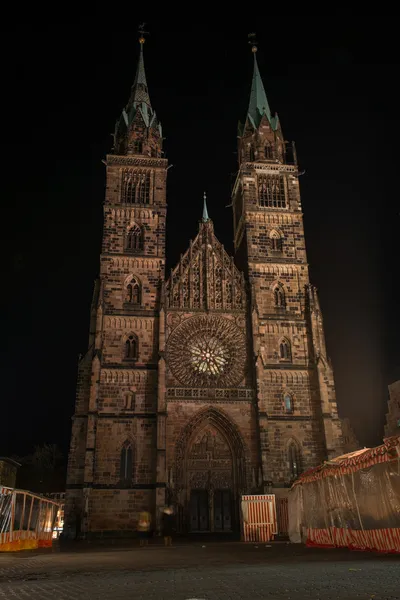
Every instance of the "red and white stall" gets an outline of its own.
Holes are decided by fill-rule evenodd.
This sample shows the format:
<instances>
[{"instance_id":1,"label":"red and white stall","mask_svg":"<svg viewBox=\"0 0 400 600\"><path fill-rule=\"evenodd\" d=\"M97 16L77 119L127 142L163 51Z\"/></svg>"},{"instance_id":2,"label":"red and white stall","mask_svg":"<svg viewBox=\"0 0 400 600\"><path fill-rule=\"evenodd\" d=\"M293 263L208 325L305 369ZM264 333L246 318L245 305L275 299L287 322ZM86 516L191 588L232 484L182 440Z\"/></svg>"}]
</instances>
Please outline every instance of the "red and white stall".
<instances>
[{"instance_id":1,"label":"red and white stall","mask_svg":"<svg viewBox=\"0 0 400 600\"><path fill-rule=\"evenodd\" d=\"M383 444L374 448L367 448L340 456L302 474L293 485L289 494L289 537L292 542L305 542L308 546L331 547L347 547L357 550L370 550L395 553L400 552L400 436L394 436L384 440Z\"/></svg>"},{"instance_id":2,"label":"red and white stall","mask_svg":"<svg viewBox=\"0 0 400 600\"><path fill-rule=\"evenodd\" d=\"M242 529L242 540L248 542L267 542L273 539L278 532L277 525L277 521L275 495L271 494L263 495L243 495L241 503Z\"/></svg>"}]
</instances>

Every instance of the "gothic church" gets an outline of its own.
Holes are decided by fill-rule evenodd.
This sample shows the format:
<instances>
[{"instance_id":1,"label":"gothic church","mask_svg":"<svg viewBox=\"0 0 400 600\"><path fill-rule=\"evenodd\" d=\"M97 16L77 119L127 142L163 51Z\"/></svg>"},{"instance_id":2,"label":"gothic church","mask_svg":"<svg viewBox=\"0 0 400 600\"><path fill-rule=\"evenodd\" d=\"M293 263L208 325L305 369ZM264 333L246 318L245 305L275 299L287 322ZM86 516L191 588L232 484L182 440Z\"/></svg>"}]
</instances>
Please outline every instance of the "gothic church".
<instances>
[{"instance_id":1,"label":"gothic church","mask_svg":"<svg viewBox=\"0 0 400 600\"><path fill-rule=\"evenodd\" d=\"M326 351L322 316L315 288L310 284L305 245L295 149L285 141L278 116L271 114L253 47L254 70L248 111L244 125L239 125L238 142L239 167L232 198L235 257L230 257L217 237L205 203L198 233L168 277L165 272L167 204L166 200L167 160L163 157L161 124L150 101L145 72L141 37L139 63L129 102L117 121L112 152L106 157L107 174L100 276L95 285L90 321L89 348L79 363L76 402L67 475L66 525L78 515L86 535L129 534L135 530L140 510L150 510L156 524L166 503L175 505L180 532L226 532L238 530L241 494L271 492L283 496L299 472L341 452L342 434L337 412L333 375Z\"/></svg>"}]
</instances>

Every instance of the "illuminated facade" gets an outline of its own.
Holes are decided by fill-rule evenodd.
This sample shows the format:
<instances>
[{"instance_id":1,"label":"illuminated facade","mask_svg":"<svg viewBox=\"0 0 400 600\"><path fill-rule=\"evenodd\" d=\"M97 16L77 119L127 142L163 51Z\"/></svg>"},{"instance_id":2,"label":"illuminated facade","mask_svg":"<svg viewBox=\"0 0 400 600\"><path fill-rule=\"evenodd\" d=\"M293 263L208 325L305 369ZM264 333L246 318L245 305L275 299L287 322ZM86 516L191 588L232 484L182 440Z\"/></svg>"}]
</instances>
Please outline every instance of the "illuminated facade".
<instances>
[{"instance_id":1,"label":"illuminated facade","mask_svg":"<svg viewBox=\"0 0 400 600\"><path fill-rule=\"evenodd\" d=\"M151 510L155 524L166 502L175 504L180 531L231 531L237 529L240 494L274 490L282 495L299 472L341 452L341 426L337 415L333 375L326 353L322 317L315 288L309 283L296 159L284 140L278 117L271 115L254 54L254 73L248 113L239 133L239 169L232 197L235 257L230 257L216 236L205 202L198 233L168 278L165 274L165 245L167 160L163 157L161 125L150 102L143 60L142 39L139 64L129 103L116 124L113 150L107 157L107 179L102 252L91 312L89 349L80 362L67 480L66 516L79 514L84 532L132 533L141 509Z\"/></svg>"}]
</instances>

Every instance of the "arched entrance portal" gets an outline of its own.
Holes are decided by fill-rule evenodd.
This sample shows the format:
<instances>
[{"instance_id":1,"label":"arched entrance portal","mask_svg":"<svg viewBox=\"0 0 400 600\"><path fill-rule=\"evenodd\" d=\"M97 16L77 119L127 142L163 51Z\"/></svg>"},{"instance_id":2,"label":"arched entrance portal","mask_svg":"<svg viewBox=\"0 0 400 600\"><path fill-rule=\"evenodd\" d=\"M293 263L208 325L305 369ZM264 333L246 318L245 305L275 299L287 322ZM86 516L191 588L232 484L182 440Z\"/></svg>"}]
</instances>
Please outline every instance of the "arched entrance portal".
<instances>
[{"instance_id":1,"label":"arched entrance portal","mask_svg":"<svg viewBox=\"0 0 400 600\"><path fill-rule=\"evenodd\" d=\"M189 422L177 444L176 477L175 494L180 516L180 530L192 532L231 532L239 529L239 498L245 487L245 463L243 442L235 426L222 412L212 407L200 412Z\"/></svg>"}]
</instances>

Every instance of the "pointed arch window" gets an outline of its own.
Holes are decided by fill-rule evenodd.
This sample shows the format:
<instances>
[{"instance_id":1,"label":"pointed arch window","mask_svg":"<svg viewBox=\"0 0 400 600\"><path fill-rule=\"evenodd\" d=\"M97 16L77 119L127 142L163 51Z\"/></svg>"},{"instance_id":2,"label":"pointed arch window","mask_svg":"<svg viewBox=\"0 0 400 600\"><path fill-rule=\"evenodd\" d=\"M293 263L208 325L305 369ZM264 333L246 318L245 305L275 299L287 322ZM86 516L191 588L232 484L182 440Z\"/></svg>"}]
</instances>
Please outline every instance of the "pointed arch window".
<instances>
[{"instance_id":1,"label":"pointed arch window","mask_svg":"<svg viewBox=\"0 0 400 600\"><path fill-rule=\"evenodd\" d=\"M141 139L136 138L134 141L133 146L133 150L134 154L142 154L143 150L143 140Z\"/></svg>"},{"instance_id":2,"label":"pointed arch window","mask_svg":"<svg viewBox=\"0 0 400 600\"><path fill-rule=\"evenodd\" d=\"M301 464L300 453L297 444L293 441L291 441L288 447L289 471L291 480L295 479L300 475L301 471Z\"/></svg>"},{"instance_id":3,"label":"pointed arch window","mask_svg":"<svg viewBox=\"0 0 400 600\"><path fill-rule=\"evenodd\" d=\"M133 453L132 444L128 441L126 441L123 446L121 450L120 461L120 479L122 483L127 484L131 484L133 477Z\"/></svg>"},{"instance_id":4,"label":"pointed arch window","mask_svg":"<svg viewBox=\"0 0 400 600\"><path fill-rule=\"evenodd\" d=\"M136 223L129 231L127 235L126 242L126 250L130 252L140 252L143 248L143 241L142 230Z\"/></svg>"},{"instance_id":5,"label":"pointed arch window","mask_svg":"<svg viewBox=\"0 0 400 600\"><path fill-rule=\"evenodd\" d=\"M276 175L263 175L258 178L258 194L259 204L261 207L276 208L286 208L286 202L284 178L282 174Z\"/></svg>"},{"instance_id":6,"label":"pointed arch window","mask_svg":"<svg viewBox=\"0 0 400 600\"><path fill-rule=\"evenodd\" d=\"M285 339L284 339L280 341L279 351L279 355L281 360L290 360L291 358L291 351L289 342Z\"/></svg>"},{"instance_id":7,"label":"pointed arch window","mask_svg":"<svg viewBox=\"0 0 400 600\"><path fill-rule=\"evenodd\" d=\"M150 172L148 171L143 172L132 169L124 169L122 173L122 187L121 202L128 204L149 204L150 194ZM139 140L136 140L135 143L143 143ZM139 151L133 150L137 153L142 153L142 150Z\"/></svg>"},{"instance_id":8,"label":"pointed arch window","mask_svg":"<svg viewBox=\"0 0 400 600\"><path fill-rule=\"evenodd\" d=\"M274 301L275 307L280 308L285 308L285 297L284 290L279 285L275 287L274 292Z\"/></svg>"},{"instance_id":9,"label":"pointed arch window","mask_svg":"<svg viewBox=\"0 0 400 600\"><path fill-rule=\"evenodd\" d=\"M126 302L133 305L141 305L141 288L140 284L136 278L132 278L130 282L128 283L127 287Z\"/></svg>"},{"instance_id":10,"label":"pointed arch window","mask_svg":"<svg viewBox=\"0 0 400 600\"><path fill-rule=\"evenodd\" d=\"M284 399L284 409L287 414L289 414L293 413L293 398L291 394L287 392L284 394L283 401Z\"/></svg>"},{"instance_id":11,"label":"pointed arch window","mask_svg":"<svg viewBox=\"0 0 400 600\"><path fill-rule=\"evenodd\" d=\"M274 231L270 233L270 247L271 251L276 252L282 252L283 246L283 241L281 237L278 232Z\"/></svg>"},{"instance_id":12,"label":"pointed arch window","mask_svg":"<svg viewBox=\"0 0 400 600\"><path fill-rule=\"evenodd\" d=\"M251 145L249 149L249 158L250 162L254 162L255 160L255 152L253 146Z\"/></svg>"},{"instance_id":13,"label":"pointed arch window","mask_svg":"<svg viewBox=\"0 0 400 600\"><path fill-rule=\"evenodd\" d=\"M138 341L136 337L137 336L131 335L126 339L125 343L124 352L124 358L130 360L136 360L138 356Z\"/></svg>"},{"instance_id":14,"label":"pointed arch window","mask_svg":"<svg viewBox=\"0 0 400 600\"><path fill-rule=\"evenodd\" d=\"M272 160L273 158L273 154L272 145L268 142L267 142L264 148L264 156L266 160Z\"/></svg>"}]
</instances>

